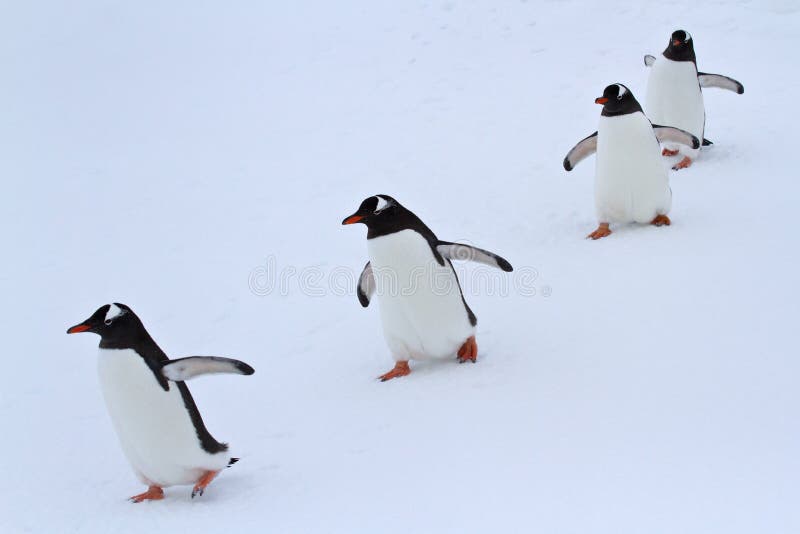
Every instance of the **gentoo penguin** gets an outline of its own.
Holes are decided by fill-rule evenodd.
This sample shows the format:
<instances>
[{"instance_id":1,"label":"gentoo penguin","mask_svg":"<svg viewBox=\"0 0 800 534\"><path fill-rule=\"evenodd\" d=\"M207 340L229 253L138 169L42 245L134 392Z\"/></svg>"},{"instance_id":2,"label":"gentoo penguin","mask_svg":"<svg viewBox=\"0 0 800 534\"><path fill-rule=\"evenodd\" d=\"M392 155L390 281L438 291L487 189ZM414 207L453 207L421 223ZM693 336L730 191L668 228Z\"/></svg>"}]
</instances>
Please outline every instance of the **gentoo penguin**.
<instances>
[{"instance_id":1,"label":"gentoo penguin","mask_svg":"<svg viewBox=\"0 0 800 534\"><path fill-rule=\"evenodd\" d=\"M362 306L367 308L373 295L377 292L385 339L396 363L393 369L378 378L383 381L410 374L409 360L438 359L456 356L460 363L477 361L477 345L475 339L476 317L465 301L451 260L472 260L509 272L513 270L509 262L496 254L468 245L442 241L413 213L389 195L377 195L366 198L354 214L344 219L343 225L362 223L368 227L367 242L370 261L365 265L358 282L357 295Z\"/></svg>"},{"instance_id":2,"label":"gentoo penguin","mask_svg":"<svg viewBox=\"0 0 800 534\"><path fill-rule=\"evenodd\" d=\"M563 163L565 169L570 172L577 163L596 151L595 203L599 227L587 237L595 240L610 235L610 222L622 223L637 222L659 226L671 224L667 214L670 210L672 197L667 172L659 156L659 141L670 141L697 147L700 140L686 132L675 128L653 125L643 113L640 105L628 88L621 84L613 84L606 87L602 97L596 98L595 103L603 105L598 130L578 143L566 156Z\"/></svg>"},{"instance_id":3,"label":"gentoo penguin","mask_svg":"<svg viewBox=\"0 0 800 534\"><path fill-rule=\"evenodd\" d=\"M705 114L702 87L716 87L742 94L744 90L742 83L722 75L698 72L692 36L684 30L678 30L672 33L667 47L659 60L649 54L644 57L645 65L652 68L649 76L646 103L647 114L654 122L682 129L698 137L704 146L713 144L704 138ZM700 147L685 150L683 159L672 168L676 170L688 167L697 156ZM674 145L666 145L661 153L665 156L675 156L682 150Z\"/></svg>"},{"instance_id":4,"label":"gentoo penguin","mask_svg":"<svg viewBox=\"0 0 800 534\"><path fill-rule=\"evenodd\" d=\"M101 389L112 421L124 452L139 479L149 487L147 491L129 498L133 502L163 499L163 487L193 484L192 498L203 494L204 490L220 471L238 460L229 456L227 444L216 441L207 430L190 392L184 381L199 375L213 373L254 374L253 368L243 362L227 358L198 356L170 360L150 336L136 314L126 304L104 304L85 321L68 329L67 333L91 332L100 335L98 366Z\"/></svg>"}]
</instances>

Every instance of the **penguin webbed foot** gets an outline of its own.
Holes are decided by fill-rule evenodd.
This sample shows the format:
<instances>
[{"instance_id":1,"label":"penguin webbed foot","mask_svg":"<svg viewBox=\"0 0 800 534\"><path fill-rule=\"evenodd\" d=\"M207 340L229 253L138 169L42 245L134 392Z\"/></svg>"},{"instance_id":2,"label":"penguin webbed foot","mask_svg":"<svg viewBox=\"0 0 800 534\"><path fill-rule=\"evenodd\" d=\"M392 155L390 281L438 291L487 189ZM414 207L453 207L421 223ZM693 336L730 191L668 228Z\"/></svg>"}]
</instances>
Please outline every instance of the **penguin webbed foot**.
<instances>
[{"instance_id":1,"label":"penguin webbed foot","mask_svg":"<svg viewBox=\"0 0 800 534\"><path fill-rule=\"evenodd\" d=\"M147 500L160 500L164 498L164 492L162 488L158 486L150 486L146 492L130 497L128 500L133 503L140 503Z\"/></svg>"},{"instance_id":2,"label":"penguin webbed foot","mask_svg":"<svg viewBox=\"0 0 800 534\"><path fill-rule=\"evenodd\" d=\"M687 168L692 165L692 159L687 156L685 156L682 160L673 166L672 169L677 171L682 169Z\"/></svg>"},{"instance_id":3,"label":"penguin webbed foot","mask_svg":"<svg viewBox=\"0 0 800 534\"><path fill-rule=\"evenodd\" d=\"M377 378L382 382L384 382L395 378L400 377L408 375L411 371L409 366L408 361L398 361L393 369Z\"/></svg>"},{"instance_id":4,"label":"penguin webbed foot","mask_svg":"<svg viewBox=\"0 0 800 534\"><path fill-rule=\"evenodd\" d=\"M457 359L459 363L464 363L470 361L475 364L477 360L478 349L476 341L474 336L472 336L467 339L458 351L457 355Z\"/></svg>"},{"instance_id":5,"label":"penguin webbed foot","mask_svg":"<svg viewBox=\"0 0 800 534\"><path fill-rule=\"evenodd\" d=\"M679 154L679 150L671 150L663 147L662 152L662 156L668 157L675 156Z\"/></svg>"},{"instance_id":6,"label":"penguin webbed foot","mask_svg":"<svg viewBox=\"0 0 800 534\"><path fill-rule=\"evenodd\" d=\"M609 227L609 223L599 223L598 228L588 235L587 234L587 239L597 240L601 238L606 237L612 233Z\"/></svg>"},{"instance_id":7,"label":"penguin webbed foot","mask_svg":"<svg viewBox=\"0 0 800 534\"><path fill-rule=\"evenodd\" d=\"M668 226L672 223L668 216L660 214L659 214L652 220L650 224L660 227L661 226Z\"/></svg>"},{"instance_id":8,"label":"penguin webbed foot","mask_svg":"<svg viewBox=\"0 0 800 534\"><path fill-rule=\"evenodd\" d=\"M197 496L202 496L206 487L210 484L213 479L218 475L219 471L206 471L201 477L193 488L191 495L192 500Z\"/></svg>"}]
</instances>

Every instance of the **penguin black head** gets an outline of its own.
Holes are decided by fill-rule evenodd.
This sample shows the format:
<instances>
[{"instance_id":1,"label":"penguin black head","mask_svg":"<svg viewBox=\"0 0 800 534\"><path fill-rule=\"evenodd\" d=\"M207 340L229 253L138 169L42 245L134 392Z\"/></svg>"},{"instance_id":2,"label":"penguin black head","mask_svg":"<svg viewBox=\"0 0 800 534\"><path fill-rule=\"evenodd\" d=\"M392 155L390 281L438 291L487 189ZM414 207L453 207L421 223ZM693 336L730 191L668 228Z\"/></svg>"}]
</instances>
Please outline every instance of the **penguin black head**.
<instances>
[{"instance_id":1,"label":"penguin black head","mask_svg":"<svg viewBox=\"0 0 800 534\"><path fill-rule=\"evenodd\" d=\"M343 220L342 224L347 225L357 223L363 223L370 227L373 225L388 222L396 215L402 206L393 198L387 195L380 194L366 198L361 204L355 213Z\"/></svg>"},{"instance_id":2,"label":"penguin black head","mask_svg":"<svg viewBox=\"0 0 800 534\"><path fill-rule=\"evenodd\" d=\"M101 346L108 347L126 347L131 346L142 338L148 336L141 321L129 307L121 303L105 304L99 308L87 319L81 323L66 330L68 334L84 332L91 332L101 336Z\"/></svg>"},{"instance_id":3,"label":"penguin black head","mask_svg":"<svg viewBox=\"0 0 800 534\"><path fill-rule=\"evenodd\" d=\"M393 197L386 195L380 194L367 198L362 202L357 211L342 221L343 226L356 223L364 223L369 229L378 228L387 228L393 226L397 223L397 216L406 211Z\"/></svg>"},{"instance_id":4,"label":"penguin black head","mask_svg":"<svg viewBox=\"0 0 800 534\"><path fill-rule=\"evenodd\" d=\"M595 103L603 105L602 116L615 116L628 114L642 111L642 108L629 89L622 84L616 83L606 87L604 91L603 96L596 99Z\"/></svg>"},{"instance_id":5,"label":"penguin black head","mask_svg":"<svg viewBox=\"0 0 800 534\"><path fill-rule=\"evenodd\" d=\"M433 232L413 213L407 209L391 196L380 194L367 198L362 202L357 211L342 221L343 226L358 223L364 223L368 228L367 239L390 234L408 229L414 230L431 239L435 239Z\"/></svg>"},{"instance_id":6,"label":"penguin black head","mask_svg":"<svg viewBox=\"0 0 800 534\"><path fill-rule=\"evenodd\" d=\"M693 40L690 34L684 30L676 30L670 37L668 45L663 54L665 57L674 61L689 61L696 62L695 52L693 46Z\"/></svg>"}]
</instances>

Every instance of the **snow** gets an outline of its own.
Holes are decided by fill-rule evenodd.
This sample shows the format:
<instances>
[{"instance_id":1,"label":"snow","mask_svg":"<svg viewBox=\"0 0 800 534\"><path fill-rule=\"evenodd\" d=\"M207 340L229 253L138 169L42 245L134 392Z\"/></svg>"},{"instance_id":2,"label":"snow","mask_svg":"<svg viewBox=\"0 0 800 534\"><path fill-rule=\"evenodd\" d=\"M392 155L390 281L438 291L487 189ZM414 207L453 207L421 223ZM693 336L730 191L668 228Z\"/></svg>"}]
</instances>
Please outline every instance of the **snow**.
<instances>
[{"instance_id":1,"label":"snow","mask_svg":"<svg viewBox=\"0 0 800 534\"><path fill-rule=\"evenodd\" d=\"M5 185L0 211L6 254L0 280L4 349L0 412L4 432L0 516L1 532L210 531L334 532L793 533L800 531L796 489L800 473L796 333L798 314L796 206L800 189L794 160L800 8L795 1L557 2L153 2L98 2L6 2L0 9L0 63L3 67L0 173ZM641 57L662 52L670 33L678 27L692 31L700 70L732 76L745 84L745 94L706 89L707 137L716 143L692 167L670 175L674 197L671 227L625 226L597 243L583 239L594 228L592 160L566 174L560 165L569 148L596 129L600 110L593 102L608 83L623 82L643 101L647 74ZM143 490L122 455L103 404L96 374L96 335L64 333L106 302L123 302L135 310L157 342L172 357L200 354L240 358L257 368L255 376L205 376L189 383L210 431L242 459L193 501L188 487L169 488L164 501L134 505L124 499ZM466 296L478 319L478 364L412 364L412 375L382 384L374 379L393 365L380 330L379 310L359 306L353 285L367 258L364 228L339 225L365 197L388 193L419 215L444 240L470 242L508 258L516 270L480 280L481 266L459 264ZM506 292L485 287L507 279Z\"/></svg>"}]
</instances>

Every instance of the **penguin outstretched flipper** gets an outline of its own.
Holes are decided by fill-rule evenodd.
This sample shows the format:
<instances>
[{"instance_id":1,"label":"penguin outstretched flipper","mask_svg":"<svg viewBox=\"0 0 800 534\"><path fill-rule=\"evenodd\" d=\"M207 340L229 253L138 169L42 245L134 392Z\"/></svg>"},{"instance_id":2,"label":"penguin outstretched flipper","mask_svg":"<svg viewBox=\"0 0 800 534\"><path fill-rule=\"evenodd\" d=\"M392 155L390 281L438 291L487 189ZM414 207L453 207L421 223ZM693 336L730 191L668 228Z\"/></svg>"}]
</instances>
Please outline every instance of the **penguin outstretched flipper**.
<instances>
[{"instance_id":1,"label":"penguin outstretched flipper","mask_svg":"<svg viewBox=\"0 0 800 534\"><path fill-rule=\"evenodd\" d=\"M744 88L742 84L738 81L729 77L717 74L698 72L697 75L700 86L704 88L710 87L714 87L728 90L739 94L743 94Z\"/></svg>"},{"instance_id":2,"label":"penguin outstretched flipper","mask_svg":"<svg viewBox=\"0 0 800 534\"><path fill-rule=\"evenodd\" d=\"M490 252L465 245L440 241L435 234L420 218L389 195L379 194L363 199L357 211L341 221L343 225L364 224L367 228L367 246L370 261L364 266L359 280L357 292L361 306L368 306L373 295L380 301L380 314L385 339L395 364L391 370L378 377L382 382L411 374L410 360L448 359L457 356L457 360L475 362L477 358L477 345L475 338L477 319L465 299L451 259L472 259L510 271L511 267L507 261Z\"/></svg>"},{"instance_id":3,"label":"penguin outstretched flipper","mask_svg":"<svg viewBox=\"0 0 800 534\"><path fill-rule=\"evenodd\" d=\"M648 54L644 56L644 62L645 66L649 67L651 66L655 63L656 59L654 56Z\"/></svg>"},{"instance_id":4,"label":"penguin outstretched flipper","mask_svg":"<svg viewBox=\"0 0 800 534\"><path fill-rule=\"evenodd\" d=\"M362 307L368 307L371 299L376 289L376 285L370 261L367 262L359 278L357 288L357 296Z\"/></svg>"},{"instance_id":5,"label":"penguin outstretched flipper","mask_svg":"<svg viewBox=\"0 0 800 534\"><path fill-rule=\"evenodd\" d=\"M164 363L161 370L163 375L169 380L176 382L185 381L201 375L210 374L231 374L252 375L255 371L251 366L241 361L229 358L209 356L192 356L168 361Z\"/></svg>"},{"instance_id":6,"label":"penguin outstretched flipper","mask_svg":"<svg viewBox=\"0 0 800 534\"><path fill-rule=\"evenodd\" d=\"M495 267L507 272L513 271L513 268L509 262L500 256L486 250L464 244L444 241L438 241L436 248L442 256L451 260L473 261Z\"/></svg>"},{"instance_id":7,"label":"penguin outstretched flipper","mask_svg":"<svg viewBox=\"0 0 800 534\"><path fill-rule=\"evenodd\" d=\"M653 124L652 126L655 134L660 143L670 142L671 143L679 143L690 147L696 149L700 147L700 141L697 137L686 131L678 128Z\"/></svg>"},{"instance_id":8,"label":"penguin outstretched flipper","mask_svg":"<svg viewBox=\"0 0 800 534\"><path fill-rule=\"evenodd\" d=\"M715 87L725 89L741 95L744 91L743 85L738 81L725 76L698 71L693 37L686 30L676 30L671 34L666 48L658 59L650 64L646 63L650 68L647 91L646 106L648 117L654 122L678 127L691 133L701 140L701 146L708 146L704 139L706 118L703 88ZM662 155L669 156L683 154L683 159L672 168L676 170L688 167L698 155L700 148L689 148L665 146Z\"/></svg>"},{"instance_id":9,"label":"penguin outstretched flipper","mask_svg":"<svg viewBox=\"0 0 800 534\"><path fill-rule=\"evenodd\" d=\"M667 225L666 216L670 209L672 200L668 175L660 158L659 136L673 136L684 142L692 143L699 147L699 139L677 129L654 126L644 113L641 106L629 89L624 84L616 83L605 87L602 96L595 99L595 103L603 106L600 116L598 131L581 141L569 152L564 160L564 167L568 172L580 161L596 152L595 179L595 205L599 227L586 237L595 240L608 236L612 233L610 223L631 223Z\"/></svg>"},{"instance_id":10,"label":"penguin outstretched flipper","mask_svg":"<svg viewBox=\"0 0 800 534\"><path fill-rule=\"evenodd\" d=\"M102 305L89 318L67 330L68 334L87 332L99 335L98 373L104 399L124 452L138 478L149 487L147 491L129 498L133 503L164 499L164 487L194 484L193 496L201 494L219 472L234 461L228 452L228 444L217 441L209 432L185 381L200 374L221 373L253 374L253 368L243 362L226 358L197 356L173 360L157 345L132 309L120 302Z\"/></svg>"},{"instance_id":11,"label":"penguin outstretched flipper","mask_svg":"<svg viewBox=\"0 0 800 534\"><path fill-rule=\"evenodd\" d=\"M596 131L576 144L569 152L564 159L563 164L565 170L570 171L581 161L587 157L595 153L597 149L597 138L598 132Z\"/></svg>"}]
</instances>

